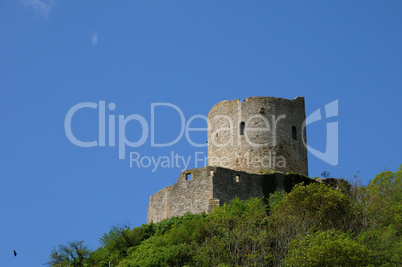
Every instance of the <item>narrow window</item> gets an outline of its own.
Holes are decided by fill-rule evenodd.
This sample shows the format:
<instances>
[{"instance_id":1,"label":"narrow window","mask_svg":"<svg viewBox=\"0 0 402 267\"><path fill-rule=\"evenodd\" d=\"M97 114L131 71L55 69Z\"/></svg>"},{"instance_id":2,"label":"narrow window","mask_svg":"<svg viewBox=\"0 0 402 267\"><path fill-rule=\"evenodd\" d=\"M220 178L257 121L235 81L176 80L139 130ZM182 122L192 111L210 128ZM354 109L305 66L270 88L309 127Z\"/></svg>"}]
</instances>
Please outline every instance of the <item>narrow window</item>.
<instances>
[{"instance_id":1,"label":"narrow window","mask_svg":"<svg viewBox=\"0 0 402 267\"><path fill-rule=\"evenodd\" d=\"M292 139L297 140L297 130L295 126L292 126Z\"/></svg>"},{"instance_id":2,"label":"narrow window","mask_svg":"<svg viewBox=\"0 0 402 267\"><path fill-rule=\"evenodd\" d=\"M210 171L210 176L213 176L214 175L214 171Z\"/></svg>"},{"instance_id":3,"label":"narrow window","mask_svg":"<svg viewBox=\"0 0 402 267\"><path fill-rule=\"evenodd\" d=\"M237 175L235 177L235 182L238 183L239 183L240 179L240 177L241 176Z\"/></svg>"},{"instance_id":4,"label":"narrow window","mask_svg":"<svg viewBox=\"0 0 402 267\"><path fill-rule=\"evenodd\" d=\"M240 135L244 135L245 123L246 122L241 122L239 127L240 133Z\"/></svg>"},{"instance_id":5,"label":"narrow window","mask_svg":"<svg viewBox=\"0 0 402 267\"><path fill-rule=\"evenodd\" d=\"M191 173L187 173L186 176L186 181L192 180L191 179Z\"/></svg>"}]
</instances>

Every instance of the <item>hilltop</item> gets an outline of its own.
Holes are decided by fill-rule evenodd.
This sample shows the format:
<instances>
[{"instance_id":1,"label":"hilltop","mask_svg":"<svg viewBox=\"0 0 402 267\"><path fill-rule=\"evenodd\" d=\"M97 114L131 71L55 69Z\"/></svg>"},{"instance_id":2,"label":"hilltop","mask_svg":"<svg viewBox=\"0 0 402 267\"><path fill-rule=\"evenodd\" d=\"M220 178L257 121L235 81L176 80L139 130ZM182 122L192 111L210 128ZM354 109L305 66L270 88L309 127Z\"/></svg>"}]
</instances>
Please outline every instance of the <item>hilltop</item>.
<instances>
[{"instance_id":1,"label":"hilltop","mask_svg":"<svg viewBox=\"0 0 402 267\"><path fill-rule=\"evenodd\" d=\"M336 188L330 183L326 185L322 183L298 184L288 193L281 190L271 193L267 199L253 198L246 200L233 199L230 203L215 207L210 214L188 214L163 220L158 223L149 223L133 228L115 226L100 238L100 247L91 252L81 241L59 246L53 250L50 256L49 266L118 266L122 267L141 266L330 266L402 266L402 260L402 164L396 172L386 171L379 174L365 186L355 179L345 183L338 183Z\"/></svg>"}]
</instances>

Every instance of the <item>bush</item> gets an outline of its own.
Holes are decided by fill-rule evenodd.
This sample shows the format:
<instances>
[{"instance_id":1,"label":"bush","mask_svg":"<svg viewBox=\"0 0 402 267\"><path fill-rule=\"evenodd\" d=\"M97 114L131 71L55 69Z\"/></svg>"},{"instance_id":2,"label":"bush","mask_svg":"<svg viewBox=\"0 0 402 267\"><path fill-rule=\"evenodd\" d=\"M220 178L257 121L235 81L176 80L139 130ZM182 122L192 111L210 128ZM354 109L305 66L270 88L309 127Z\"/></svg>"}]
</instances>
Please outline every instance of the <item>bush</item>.
<instances>
[{"instance_id":1,"label":"bush","mask_svg":"<svg viewBox=\"0 0 402 267\"><path fill-rule=\"evenodd\" d=\"M268 264L272 259L270 244L271 241L267 227L267 220L266 207L261 199L256 198L252 198L243 202L238 199L233 200L228 204L216 207L209 216L206 224L201 231L203 239L199 243L196 248L195 263L200 266L263 266Z\"/></svg>"},{"instance_id":2,"label":"bush","mask_svg":"<svg viewBox=\"0 0 402 267\"><path fill-rule=\"evenodd\" d=\"M372 252L364 246L353 240L346 234L330 230L328 231L319 231L315 233L306 235L300 239L294 239L290 244L290 250L284 262L285 266L309 267L340 266L346 267L369 266L372 262Z\"/></svg>"}]
</instances>

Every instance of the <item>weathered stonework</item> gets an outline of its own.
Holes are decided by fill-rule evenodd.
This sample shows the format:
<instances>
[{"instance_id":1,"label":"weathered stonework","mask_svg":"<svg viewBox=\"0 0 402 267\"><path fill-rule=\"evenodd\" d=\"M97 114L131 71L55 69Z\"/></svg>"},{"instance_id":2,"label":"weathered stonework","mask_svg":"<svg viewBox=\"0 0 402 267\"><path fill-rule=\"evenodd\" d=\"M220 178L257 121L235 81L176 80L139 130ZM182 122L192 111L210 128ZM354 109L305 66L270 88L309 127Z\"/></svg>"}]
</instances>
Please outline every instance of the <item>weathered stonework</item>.
<instances>
[{"instance_id":1,"label":"weathered stonework","mask_svg":"<svg viewBox=\"0 0 402 267\"><path fill-rule=\"evenodd\" d=\"M164 219L176 216L182 216L187 212L194 213L211 212L215 206L224 204L237 197L241 200L245 200L254 197L260 198L265 197L277 190L281 190L289 192L294 185L301 182L308 184L313 180L302 175L292 174L274 173L265 175L249 173L218 167L207 166L199 169L193 169L182 172L174 185L165 188L151 196L149 204L147 222L158 222ZM191 180L187 179L188 175L191 175Z\"/></svg>"},{"instance_id":2,"label":"weathered stonework","mask_svg":"<svg viewBox=\"0 0 402 267\"><path fill-rule=\"evenodd\" d=\"M292 100L270 97L247 97L243 103L239 100L223 101L213 106L208 115L208 165L225 167L231 169L257 173L262 169L272 169L284 172L294 172L308 175L307 150L305 145L306 135L304 124L305 120L305 106L303 97L298 97Z\"/></svg>"},{"instance_id":3,"label":"weathered stonework","mask_svg":"<svg viewBox=\"0 0 402 267\"><path fill-rule=\"evenodd\" d=\"M302 175L308 175L306 143L304 97L298 97L292 100L270 97L249 97L243 102L236 100L220 102L211 109L208 115L208 166L198 169L193 169L182 172L174 185L165 188L154 194L150 198L147 221L157 222L170 217L183 215L188 212L193 213L211 212L214 207L228 202L236 197L243 200L253 197L267 197L271 193L277 190L283 190L289 192L295 184L301 182L310 183L311 179ZM262 169L272 169L278 172L262 175L257 173ZM285 174L285 172L292 172L302 174Z\"/></svg>"},{"instance_id":4,"label":"weathered stonework","mask_svg":"<svg viewBox=\"0 0 402 267\"><path fill-rule=\"evenodd\" d=\"M163 219L175 216L179 216L183 215L187 212L198 213L209 210L209 202L213 197L212 173L210 172L209 167L202 167L204 168L188 170L181 173L177 181L173 186L169 186L152 195L151 195L149 204L147 220L148 222L152 221L157 222ZM191 174L191 180L187 180L188 174Z\"/></svg>"}]
</instances>

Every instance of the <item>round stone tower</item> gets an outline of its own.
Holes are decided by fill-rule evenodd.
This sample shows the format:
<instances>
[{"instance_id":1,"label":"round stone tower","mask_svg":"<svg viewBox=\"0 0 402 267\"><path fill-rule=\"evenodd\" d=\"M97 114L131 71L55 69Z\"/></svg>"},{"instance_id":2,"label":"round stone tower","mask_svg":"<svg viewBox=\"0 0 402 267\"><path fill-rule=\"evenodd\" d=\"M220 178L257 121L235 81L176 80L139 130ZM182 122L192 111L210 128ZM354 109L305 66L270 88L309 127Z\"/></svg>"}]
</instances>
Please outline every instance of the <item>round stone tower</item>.
<instances>
[{"instance_id":1,"label":"round stone tower","mask_svg":"<svg viewBox=\"0 0 402 267\"><path fill-rule=\"evenodd\" d=\"M307 155L306 142L304 97L298 97L292 100L270 97L247 97L243 103L238 100L223 101L213 106L208 115L208 166L218 166L250 173L257 173L263 169L271 169L284 172L293 172L308 175Z\"/></svg>"}]
</instances>

